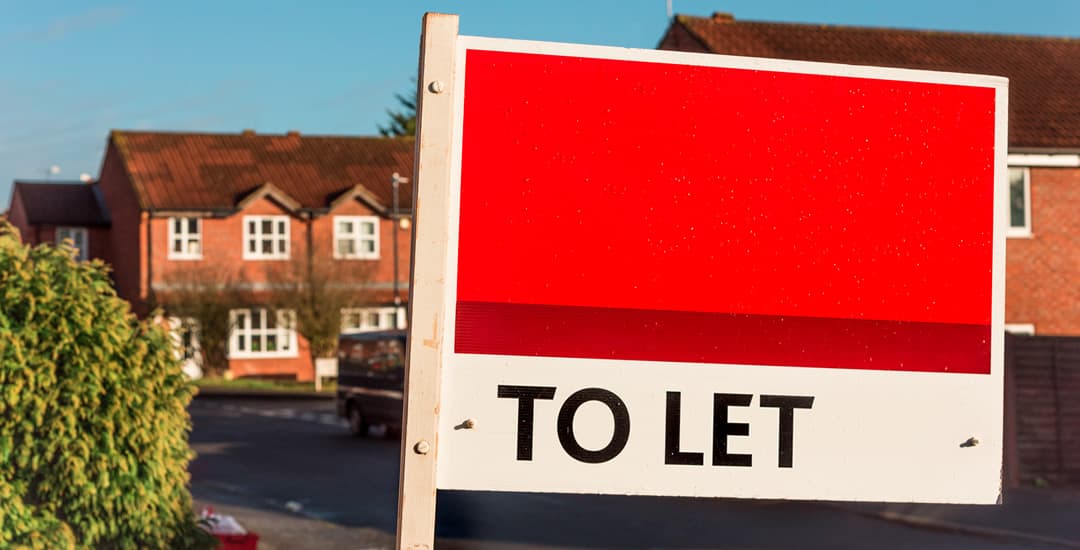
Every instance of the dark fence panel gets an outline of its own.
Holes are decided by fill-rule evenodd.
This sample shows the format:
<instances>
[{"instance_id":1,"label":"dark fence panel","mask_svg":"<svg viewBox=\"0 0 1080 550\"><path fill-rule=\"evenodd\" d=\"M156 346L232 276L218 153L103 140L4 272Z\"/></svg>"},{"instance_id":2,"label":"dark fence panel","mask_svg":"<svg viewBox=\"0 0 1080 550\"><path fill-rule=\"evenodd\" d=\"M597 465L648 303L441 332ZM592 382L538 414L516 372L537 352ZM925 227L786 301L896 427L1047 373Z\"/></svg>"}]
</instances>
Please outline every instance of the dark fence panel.
<instances>
[{"instance_id":1,"label":"dark fence panel","mask_svg":"<svg viewBox=\"0 0 1080 550\"><path fill-rule=\"evenodd\" d=\"M1007 449L1007 463L1018 471L1010 472L1011 481L1022 485L1047 484L1058 486L1080 486L1080 337L1034 336L1009 336L1006 340L1007 393L1013 401L1012 411L1006 419L1015 423L1012 431L1015 438L1011 449Z\"/></svg>"}]
</instances>

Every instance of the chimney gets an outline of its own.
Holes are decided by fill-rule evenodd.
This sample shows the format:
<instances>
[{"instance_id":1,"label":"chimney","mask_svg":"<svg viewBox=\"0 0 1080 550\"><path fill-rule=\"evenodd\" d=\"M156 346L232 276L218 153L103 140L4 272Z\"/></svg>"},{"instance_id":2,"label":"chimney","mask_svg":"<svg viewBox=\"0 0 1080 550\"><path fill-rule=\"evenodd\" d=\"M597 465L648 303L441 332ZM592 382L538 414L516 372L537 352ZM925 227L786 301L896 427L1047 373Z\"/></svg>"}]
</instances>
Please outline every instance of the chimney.
<instances>
[{"instance_id":1,"label":"chimney","mask_svg":"<svg viewBox=\"0 0 1080 550\"><path fill-rule=\"evenodd\" d=\"M735 19L733 13L719 12L714 12L712 15L712 21L715 23L719 23L723 24L730 23L734 23Z\"/></svg>"},{"instance_id":2,"label":"chimney","mask_svg":"<svg viewBox=\"0 0 1080 550\"><path fill-rule=\"evenodd\" d=\"M242 136L254 136L255 134L255 130L253 129L243 129L241 133Z\"/></svg>"},{"instance_id":3,"label":"chimney","mask_svg":"<svg viewBox=\"0 0 1080 550\"><path fill-rule=\"evenodd\" d=\"M286 134L286 136L291 137L299 137L301 133L297 130L288 130Z\"/></svg>"}]
</instances>

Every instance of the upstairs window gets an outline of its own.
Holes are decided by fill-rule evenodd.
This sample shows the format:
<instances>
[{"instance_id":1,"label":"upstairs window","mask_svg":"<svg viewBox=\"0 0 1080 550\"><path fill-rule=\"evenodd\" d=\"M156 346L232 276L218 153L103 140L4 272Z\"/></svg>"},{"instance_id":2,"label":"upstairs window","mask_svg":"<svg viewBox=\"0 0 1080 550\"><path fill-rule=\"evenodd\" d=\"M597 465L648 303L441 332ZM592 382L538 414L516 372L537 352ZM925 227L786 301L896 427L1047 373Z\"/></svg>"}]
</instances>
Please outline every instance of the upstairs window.
<instances>
[{"instance_id":1,"label":"upstairs window","mask_svg":"<svg viewBox=\"0 0 1080 550\"><path fill-rule=\"evenodd\" d=\"M334 221L334 257L340 259L379 259L379 218L374 216L335 216Z\"/></svg>"},{"instance_id":2,"label":"upstairs window","mask_svg":"<svg viewBox=\"0 0 1080 550\"><path fill-rule=\"evenodd\" d=\"M405 309L400 307L373 307L371 308L346 308L342 310L342 333L354 333L384 330L405 329Z\"/></svg>"},{"instance_id":3,"label":"upstairs window","mask_svg":"<svg viewBox=\"0 0 1080 550\"><path fill-rule=\"evenodd\" d=\"M231 358L297 357L297 339L295 329L295 312L288 310L273 310L262 308L233 310L230 312L231 330L229 353Z\"/></svg>"},{"instance_id":4,"label":"upstairs window","mask_svg":"<svg viewBox=\"0 0 1080 550\"><path fill-rule=\"evenodd\" d=\"M82 227L57 227L56 232L56 240L57 244L62 244L66 241L74 250L74 258L80 261L84 261L88 259L88 233L86 228Z\"/></svg>"},{"instance_id":5,"label":"upstairs window","mask_svg":"<svg viewBox=\"0 0 1080 550\"><path fill-rule=\"evenodd\" d=\"M1028 168L1018 167L1012 167L1008 169L1009 179L1009 225L1006 236L1015 237L1025 237L1031 235L1030 177L1030 172Z\"/></svg>"},{"instance_id":6,"label":"upstairs window","mask_svg":"<svg viewBox=\"0 0 1080 550\"><path fill-rule=\"evenodd\" d=\"M169 221L169 246L168 259L202 259L202 242L201 219L193 217L171 217Z\"/></svg>"},{"instance_id":7,"label":"upstairs window","mask_svg":"<svg viewBox=\"0 0 1080 550\"><path fill-rule=\"evenodd\" d=\"M243 220L244 225L243 234L244 245L243 254L243 259L289 259L289 245L290 225L288 216L245 216Z\"/></svg>"}]
</instances>

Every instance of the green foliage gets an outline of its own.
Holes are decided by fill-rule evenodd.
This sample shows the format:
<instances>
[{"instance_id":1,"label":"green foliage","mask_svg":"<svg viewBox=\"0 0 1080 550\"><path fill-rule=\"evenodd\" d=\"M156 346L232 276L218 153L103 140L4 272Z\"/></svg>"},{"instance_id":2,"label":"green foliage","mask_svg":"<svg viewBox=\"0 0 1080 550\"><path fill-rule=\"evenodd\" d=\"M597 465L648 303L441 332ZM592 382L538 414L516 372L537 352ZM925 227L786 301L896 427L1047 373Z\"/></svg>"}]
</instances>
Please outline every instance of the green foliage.
<instances>
[{"instance_id":1,"label":"green foliage","mask_svg":"<svg viewBox=\"0 0 1080 550\"><path fill-rule=\"evenodd\" d=\"M391 118L387 126L377 125L380 134L385 137L393 137L414 136L416 132L417 100L417 93L415 85L415 79L413 79L414 86L412 92L408 94L395 94L395 98L402 108L402 110L387 110L387 115Z\"/></svg>"},{"instance_id":2,"label":"green foliage","mask_svg":"<svg viewBox=\"0 0 1080 550\"><path fill-rule=\"evenodd\" d=\"M40 246L32 249L21 245L10 226L0 226L0 547L31 548L212 548L214 541L198 527L192 514L186 467L193 455L186 441L191 422L185 410L193 391L180 369L167 334L158 325L138 321L112 289L105 266L99 262L76 262L69 247Z\"/></svg>"}]
</instances>

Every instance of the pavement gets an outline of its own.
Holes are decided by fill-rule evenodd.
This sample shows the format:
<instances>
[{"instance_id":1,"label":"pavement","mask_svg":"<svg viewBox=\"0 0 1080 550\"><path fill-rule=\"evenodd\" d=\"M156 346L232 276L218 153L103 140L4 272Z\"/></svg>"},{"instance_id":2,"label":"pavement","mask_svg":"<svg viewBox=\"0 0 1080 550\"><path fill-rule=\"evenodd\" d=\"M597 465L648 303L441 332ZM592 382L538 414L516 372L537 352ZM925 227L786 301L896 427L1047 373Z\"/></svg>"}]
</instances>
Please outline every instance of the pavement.
<instances>
[{"instance_id":1,"label":"pavement","mask_svg":"<svg viewBox=\"0 0 1080 550\"><path fill-rule=\"evenodd\" d=\"M977 506L865 503L829 503L823 505L841 508L849 512L915 528L966 534L997 542L1013 543L1034 548L1080 548L1080 490L1043 488L1037 489L1021 488L1008 490L1003 506ZM259 550L279 550L311 547L312 541L318 541L318 548L328 550L370 550L393 549L395 541L393 533L366 527L348 527L306 516L283 507L277 511L196 499L194 507L197 512L211 506L216 513L234 516L245 528L260 535ZM435 546L440 549L515 550L551 550L572 548L506 542L451 539L438 539Z\"/></svg>"},{"instance_id":2,"label":"pavement","mask_svg":"<svg viewBox=\"0 0 1080 550\"><path fill-rule=\"evenodd\" d=\"M277 511L216 503L203 500L194 500L194 508L197 513L210 506L215 514L232 516L247 530L259 535L258 550L291 550L307 548L317 548L321 550L393 550L395 543L394 534L382 530L364 527L347 527L294 513L287 510ZM488 541L436 539L436 548L450 550L555 550L555 547L497 541ZM558 550L565 550L569 547L559 546Z\"/></svg>"},{"instance_id":3,"label":"pavement","mask_svg":"<svg viewBox=\"0 0 1080 550\"><path fill-rule=\"evenodd\" d=\"M1080 549L1080 490L1063 488L1013 488L1006 490L1001 505L991 506L896 503L870 503L844 504L848 509L856 513L871 515L882 520L906 524L913 527L964 533L993 539L1028 543L1053 547Z\"/></svg>"}]
</instances>

